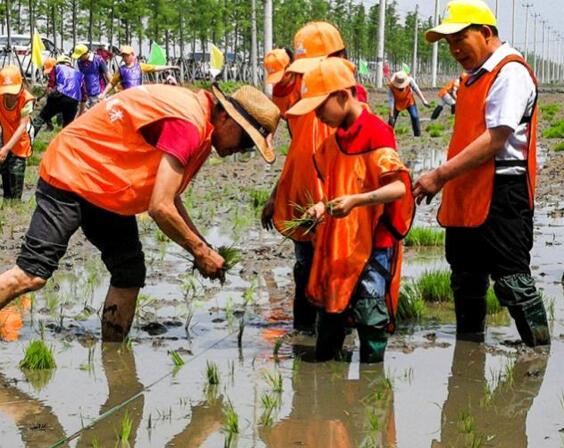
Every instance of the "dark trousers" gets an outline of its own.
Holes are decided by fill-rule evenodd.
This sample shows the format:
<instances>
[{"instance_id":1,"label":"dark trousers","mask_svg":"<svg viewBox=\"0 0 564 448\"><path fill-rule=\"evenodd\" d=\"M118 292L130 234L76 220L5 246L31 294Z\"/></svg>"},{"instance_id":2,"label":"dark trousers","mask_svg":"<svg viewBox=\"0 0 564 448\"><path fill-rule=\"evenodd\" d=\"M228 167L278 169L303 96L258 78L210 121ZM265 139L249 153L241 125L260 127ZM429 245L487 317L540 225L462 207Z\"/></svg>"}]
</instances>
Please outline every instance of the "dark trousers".
<instances>
[{"instance_id":1,"label":"dark trousers","mask_svg":"<svg viewBox=\"0 0 564 448\"><path fill-rule=\"evenodd\" d=\"M26 158L16 156L11 152L9 152L7 157L4 162L0 166L0 172L2 181L3 195L5 199L21 199L23 191L26 165Z\"/></svg>"},{"instance_id":2,"label":"dark trousers","mask_svg":"<svg viewBox=\"0 0 564 448\"><path fill-rule=\"evenodd\" d=\"M414 136L421 136L420 123L417 107L414 103L414 105L407 107L407 111L410 117ZM394 111L393 120L394 128L398 117L401 112L395 109Z\"/></svg>"},{"instance_id":3,"label":"dark trousers","mask_svg":"<svg viewBox=\"0 0 564 448\"><path fill-rule=\"evenodd\" d=\"M317 310L308 300L306 296L306 289L309 278L313 257L313 244L310 242L294 242L295 246L295 250L296 262L294 266L295 295L294 299L293 308L294 320L293 325L295 329L302 331L314 332L317 314Z\"/></svg>"},{"instance_id":4,"label":"dark trousers","mask_svg":"<svg viewBox=\"0 0 564 448\"><path fill-rule=\"evenodd\" d=\"M33 120L34 134L33 138L35 138L44 124L50 122L53 117L59 114L62 114L63 120L63 127L65 127L75 119L78 110L79 102L76 100L58 92L54 92L48 95L46 104L40 112L38 116Z\"/></svg>"},{"instance_id":5,"label":"dark trousers","mask_svg":"<svg viewBox=\"0 0 564 448\"><path fill-rule=\"evenodd\" d=\"M454 296L457 321L457 333L461 339L469 339L482 340L485 329L486 309L486 295L491 277L494 282L494 291L502 306L506 306L515 321L523 342L531 346L548 344L550 340L545 309L541 296L537 290L530 269L530 252L533 242L533 211L529 206L527 182L526 176L508 176L496 175L494 183L494 190L489 214L485 222L477 228L447 228L445 245L447 262L452 266L451 284Z\"/></svg>"}]
</instances>

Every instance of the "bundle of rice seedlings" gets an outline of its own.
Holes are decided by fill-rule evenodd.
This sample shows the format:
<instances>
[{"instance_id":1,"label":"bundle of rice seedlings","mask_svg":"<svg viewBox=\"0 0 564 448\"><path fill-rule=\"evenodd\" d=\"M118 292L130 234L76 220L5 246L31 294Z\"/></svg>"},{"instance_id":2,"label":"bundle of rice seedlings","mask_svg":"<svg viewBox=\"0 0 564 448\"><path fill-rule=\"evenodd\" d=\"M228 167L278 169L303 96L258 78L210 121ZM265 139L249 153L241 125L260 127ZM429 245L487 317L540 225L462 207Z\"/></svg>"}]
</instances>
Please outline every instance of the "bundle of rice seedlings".
<instances>
[{"instance_id":1,"label":"bundle of rice seedlings","mask_svg":"<svg viewBox=\"0 0 564 448\"><path fill-rule=\"evenodd\" d=\"M213 362L209 362L209 360L206 364L206 375L208 380L208 384L212 386L220 384L219 383L219 371L217 365Z\"/></svg>"},{"instance_id":2,"label":"bundle of rice seedlings","mask_svg":"<svg viewBox=\"0 0 564 448\"><path fill-rule=\"evenodd\" d=\"M283 233L288 236L291 236L298 230L302 229L305 236L309 233L322 221L305 215L308 209L315 204L311 203L307 204L309 205L303 206L293 202L290 204L294 207L295 213L293 218L289 220L285 220L283 223Z\"/></svg>"},{"instance_id":3,"label":"bundle of rice seedlings","mask_svg":"<svg viewBox=\"0 0 564 448\"><path fill-rule=\"evenodd\" d=\"M25 351L24 359L19 364L20 368L25 369L37 370L44 369L52 369L56 367L56 365L53 354L52 348L47 347L43 340L35 340L30 342Z\"/></svg>"},{"instance_id":4,"label":"bundle of rice seedlings","mask_svg":"<svg viewBox=\"0 0 564 448\"><path fill-rule=\"evenodd\" d=\"M184 361L177 351L172 351L170 354L175 367L179 367L184 365L185 363Z\"/></svg>"},{"instance_id":5,"label":"bundle of rice seedlings","mask_svg":"<svg viewBox=\"0 0 564 448\"><path fill-rule=\"evenodd\" d=\"M225 261L223 270L226 272L230 270L238 263L243 259L242 254L240 250L235 248L232 246L222 246L217 249L219 254Z\"/></svg>"}]
</instances>

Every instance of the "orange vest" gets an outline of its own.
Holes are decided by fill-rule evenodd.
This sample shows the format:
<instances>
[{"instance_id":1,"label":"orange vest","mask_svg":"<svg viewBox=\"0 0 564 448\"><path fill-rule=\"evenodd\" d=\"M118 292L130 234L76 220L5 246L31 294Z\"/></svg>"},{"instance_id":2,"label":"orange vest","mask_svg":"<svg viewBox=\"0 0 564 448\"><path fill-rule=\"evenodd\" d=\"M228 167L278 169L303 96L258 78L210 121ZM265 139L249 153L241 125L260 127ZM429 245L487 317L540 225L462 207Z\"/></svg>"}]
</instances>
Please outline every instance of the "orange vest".
<instances>
[{"instance_id":1,"label":"orange vest","mask_svg":"<svg viewBox=\"0 0 564 448\"><path fill-rule=\"evenodd\" d=\"M277 187L275 198L273 222L278 231L296 241L312 241L312 234L304 235L301 229L288 236L284 232L284 222L300 215L295 208L295 204L306 206L321 200L322 196L313 162L313 155L321 143L330 135L336 131L318 120L314 111L302 116L287 116L288 124L292 137L291 143Z\"/></svg>"},{"instance_id":2,"label":"orange vest","mask_svg":"<svg viewBox=\"0 0 564 448\"><path fill-rule=\"evenodd\" d=\"M495 172L495 157L479 166L447 182L443 188L442 199L437 218L440 225L444 227L477 227L483 224L488 215L492 198ZM477 78L468 78L462 83L458 91L454 130L446 159L450 160L486 131L487 127L485 119L487 95L501 69L509 62L519 62L527 68L536 86L536 78L522 57L515 55L510 55L501 61L492 72L485 72ZM529 133L527 172L529 189L529 201L533 208L536 172L536 136L537 108L535 104L531 119Z\"/></svg>"},{"instance_id":3,"label":"orange vest","mask_svg":"<svg viewBox=\"0 0 564 448\"><path fill-rule=\"evenodd\" d=\"M398 111L402 111L415 104L416 104L411 87L409 85L403 89L399 89L394 86L390 83L388 85L392 92L394 99L394 108Z\"/></svg>"},{"instance_id":4,"label":"orange vest","mask_svg":"<svg viewBox=\"0 0 564 448\"><path fill-rule=\"evenodd\" d=\"M392 173L402 173L402 180L406 186L406 194L402 199L386 205L382 204L354 208L347 217L338 219L326 215L323 222L317 226L315 233L314 255L307 290L307 295L313 303L331 313L339 313L346 310L359 280L374 249L379 243L375 237L379 223L386 222L391 233L395 235L394 256L390 271L392 280L386 299L390 316L389 330L393 332L393 322L397 307L401 261L401 240L408 232L412 222L415 207L411 191L411 181L408 171L400 160L396 151L390 148L376 148L371 151L355 154L346 154L339 147L336 136L330 136L315 154L315 164L323 184L324 195L328 201L344 195L351 195L376 190L382 186L386 175Z\"/></svg>"},{"instance_id":5,"label":"orange vest","mask_svg":"<svg viewBox=\"0 0 564 448\"><path fill-rule=\"evenodd\" d=\"M4 98L0 95L0 123L2 130L2 136L3 144L6 144L14 134L20 124L21 118L21 111L26 104L35 99L33 95L23 88L18 96L18 100L14 108L10 110L5 107ZM28 133L25 131L21 138L15 144L11 151L16 157L29 158L32 152L31 141Z\"/></svg>"},{"instance_id":6,"label":"orange vest","mask_svg":"<svg viewBox=\"0 0 564 448\"><path fill-rule=\"evenodd\" d=\"M455 82L454 80L450 80L439 92L438 96L441 98L447 94L447 93L452 95L452 92L455 86Z\"/></svg>"},{"instance_id":7,"label":"orange vest","mask_svg":"<svg viewBox=\"0 0 564 448\"><path fill-rule=\"evenodd\" d=\"M163 152L148 144L139 130L149 124L168 117L184 119L195 125L201 135L200 146L185 168L183 181L179 193L183 191L210 154L212 126L210 120L213 103L211 94L201 91L195 93L183 88L164 85L147 85L126 90L97 105L64 129L51 143L45 153L40 169L40 176L48 183L58 188L74 192L89 202L101 208L123 215L134 215L148 210L157 172Z\"/></svg>"}]
</instances>

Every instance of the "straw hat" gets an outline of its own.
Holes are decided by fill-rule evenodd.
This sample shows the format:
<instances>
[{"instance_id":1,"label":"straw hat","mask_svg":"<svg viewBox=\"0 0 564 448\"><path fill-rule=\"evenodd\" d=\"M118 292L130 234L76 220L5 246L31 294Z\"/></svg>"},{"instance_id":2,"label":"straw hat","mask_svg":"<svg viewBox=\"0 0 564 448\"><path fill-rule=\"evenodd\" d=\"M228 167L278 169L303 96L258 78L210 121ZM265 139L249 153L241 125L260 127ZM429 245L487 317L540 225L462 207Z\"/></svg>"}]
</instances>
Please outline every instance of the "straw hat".
<instances>
[{"instance_id":1,"label":"straw hat","mask_svg":"<svg viewBox=\"0 0 564 448\"><path fill-rule=\"evenodd\" d=\"M269 100L265 94L252 86L245 85L236 90L231 96L225 96L217 84L212 84L212 92L228 114L236 123L240 125L253 141L266 162L271 163L275 162L275 154L271 143L272 135L276 129L280 118L280 112L277 106Z\"/></svg>"},{"instance_id":2,"label":"straw hat","mask_svg":"<svg viewBox=\"0 0 564 448\"><path fill-rule=\"evenodd\" d=\"M8 94L17 95L21 91L22 87L22 78L20 70L16 66L12 65L8 65L3 68L0 72L0 95Z\"/></svg>"},{"instance_id":3,"label":"straw hat","mask_svg":"<svg viewBox=\"0 0 564 448\"><path fill-rule=\"evenodd\" d=\"M403 71L399 71L395 73L394 73L391 78L391 84L395 87L399 89L402 89L408 86L410 82L409 76Z\"/></svg>"},{"instance_id":4,"label":"straw hat","mask_svg":"<svg viewBox=\"0 0 564 448\"><path fill-rule=\"evenodd\" d=\"M295 34L294 41L295 61L289 66L288 71L299 73L304 73L316 67L320 60L327 58L330 55L344 49L345 45L338 29L330 23L319 21L309 23L304 26Z\"/></svg>"}]
</instances>

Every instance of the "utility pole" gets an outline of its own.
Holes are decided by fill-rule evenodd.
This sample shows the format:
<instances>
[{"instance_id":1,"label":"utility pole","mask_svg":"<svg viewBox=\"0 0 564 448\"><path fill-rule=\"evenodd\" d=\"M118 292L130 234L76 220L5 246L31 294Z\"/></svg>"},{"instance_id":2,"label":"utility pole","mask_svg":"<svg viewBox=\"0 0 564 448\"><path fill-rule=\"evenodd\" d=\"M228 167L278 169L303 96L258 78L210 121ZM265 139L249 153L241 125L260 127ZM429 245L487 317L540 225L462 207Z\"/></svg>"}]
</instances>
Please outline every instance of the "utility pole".
<instances>
[{"instance_id":1,"label":"utility pole","mask_svg":"<svg viewBox=\"0 0 564 448\"><path fill-rule=\"evenodd\" d=\"M378 37L377 46L377 51L376 60L377 64L376 73L376 84L377 88L382 88L383 84L383 76L384 54L385 30L386 0L380 0L379 11Z\"/></svg>"},{"instance_id":2,"label":"utility pole","mask_svg":"<svg viewBox=\"0 0 564 448\"><path fill-rule=\"evenodd\" d=\"M415 14L414 35L413 56L412 65L412 74L413 78L415 78L417 74L418 59L418 5L417 3L415 10Z\"/></svg>"},{"instance_id":3,"label":"utility pole","mask_svg":"<svg viewBox=\"0 0 564 448\"><path fill-rule=\"evenodd\" d=\"M257 52L257 33L256 10L256 0L252 0L251 9L252 16L251 19L251 27L252 25L251 34L251 64L252 82L253 86L258 86L258 77Z\"/></svg>"},{"instance_id":4,"label":"utility pole","mask_svg":"<svg viewBox=\"0 0 564 448\"><path fill-rule=\"evenodd\" d=\"M272 0L264 0L264 54L272 50L273 42L273 25L272 10ZM265 82L265 90L267 93L271 93L273 87Z\"/></svg>"},{"instance_id":5,"label":"utility pole","mask_svg":"<svg viewBox=\"0 0 564 448\"><path fill-rule=\"evenodd\" d=\"M533 52L533 72L538 79L537 64L537 20L539 16L536 12L533 15L534 21Z\"/></svg>"},{"instance_id":6,"label":"utility pole","mask_svg":"<svg viewBox=\"0 0 564 448\"><path fill-rule=\"evenodd\" d=\"M515 0L513 0L512 3L512 35L511 46L514 47L515 47L515 19L516 15Z\"/></svg>"},{"instance_id":7,"label":"utility pole","mask_svg":"<svg viewBox=\"0 0 564 448\"><path fill-rule=\"evenodd\" d=\"M540 80L541 78L541 83L544 83L545 79L545 47L546 49L545 42L545 35L546 21L542 20L541 19L542 28L543 26L542 33L542 39L541 60L541 75Z\"/></svg>"},{"instance_id":8,"label":"utility pole","mask_svg":"<svg viewBox=\"0 0 564 448\"><path fill-rule=\"evenodd\" d=\"M551 64L550 59L550 42L551 28L549 25L547 28L547 49L545 62L546 70L546 75L545 82L551 83L550 64Z\"/></svg>"},{"instance_id":9,"label":"utility pole","mask_svg":"<svg viewBox=\"0 0 564 448\"><path fill-rule=\"evenodd\" d=\"M432 49L432 86L433 88L437 87L437 76L438 54L438 42L434 42ZM433 23L434 27L438 26L439 14L439 0L435 0L434 17Z\"/></svg>"},{"instance_id":10,"label":"utility pole","mask_svg":"<svg viewBox=\"0 0 564 448\"><path fill-rule=\"evenodd\" d=\"M495 12L496 20L498 16L498 12L499 0L496 0L495 3Z\"/></svg>"},{"instance_id":11,"label":"utility pole","mask_svg":"<svg viewBox=\"0 0 564 448\"><path fill-rule=\"evenodd\" d=\"M529 12L529 8L532 7L532 4L526 4L522 6L524 7L526 12L525 29L525 51L524 49L525 56L525 60L528 61L528 32Z\"/></svg>"}]
</instances>

